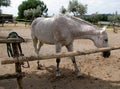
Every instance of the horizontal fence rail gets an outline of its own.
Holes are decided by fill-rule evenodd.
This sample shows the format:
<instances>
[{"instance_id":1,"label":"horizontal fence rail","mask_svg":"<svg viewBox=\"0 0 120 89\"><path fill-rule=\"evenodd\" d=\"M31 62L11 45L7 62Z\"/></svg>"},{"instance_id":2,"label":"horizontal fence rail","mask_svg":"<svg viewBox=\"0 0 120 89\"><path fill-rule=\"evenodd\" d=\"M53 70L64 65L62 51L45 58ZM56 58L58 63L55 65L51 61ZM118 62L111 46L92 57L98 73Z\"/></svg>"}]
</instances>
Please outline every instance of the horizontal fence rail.
<instances>
[{"instance_id":1,"label":"horizontal fence rail","mask_svg":"<svg viewBox=\"0 0 120 89\"><path fill-rule=\"evenodd\" d=\"M10 38L6 39L0 39L0 44L11 43L19 43L23 42L23 41L17 38Z\"/></svg>"},{"instance_id":2,"label":"horizontal fence rail","mask_svg":"<svg viewBox=\"0 0 120 89\"><path fill-rule=\"evenodd\" d=\"M64 53L66 52L62 53L58 53L49 55L48 54L46 55L42 55L36 56L24 57L26 56L14 58L14 60L9 59L5 59L1 61L2 66L4 64L11 64L19 62L36 61L34 60L44 60L56 58L69 57L75 56L86 55L95 53L107 51L120 49L120 46L114 46L114 47L100 48L88 50L82 51L68 52Z\"/></svg>"}]
</instances>

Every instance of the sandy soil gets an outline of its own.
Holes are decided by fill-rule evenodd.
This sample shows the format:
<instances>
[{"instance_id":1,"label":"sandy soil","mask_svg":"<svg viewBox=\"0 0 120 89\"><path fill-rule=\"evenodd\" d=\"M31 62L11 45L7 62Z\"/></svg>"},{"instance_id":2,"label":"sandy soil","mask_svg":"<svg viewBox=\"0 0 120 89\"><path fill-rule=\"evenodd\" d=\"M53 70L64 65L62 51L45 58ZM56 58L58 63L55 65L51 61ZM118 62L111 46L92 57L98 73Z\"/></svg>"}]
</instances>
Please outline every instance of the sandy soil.
<instances>
[{"instance_id":1,"label":"sandy soil","mask_svg":"<svg viewBox=\"0 0 120 89\"><path fill-rule=\"evenodd\" d=\"M94 54L82 56L77 56L76 59L78 66L78 67L84 75L84 78L82 79L77 77L74 71L74 69L71 61L70 58L62 58L60 66L61 77L58 79L56 79L55 75L56 63L55 59L49 60L45 60L40 62L47 68L44 70L37 70L37 66L36 61L34 62L30 62L30 68L22 68L24 73L25 72L26 72L26 76L23 80L23 85L24 89L120 89L120 50L116 50L111 52L111 56L108 58L106 58L106 59L101 56L101 53ZM31 39L30 36L30 31L28 27L26 28L21 28L17 27L15 28L9 27L9 29L7 28L2 28L1 26L0 31L0 37L5 37L7 36L9 32L15 31L18 32L19 35L27 39ZM92 42L88 40L75 40L74 45L74 49L77 50L81 50L92 49L96 48ZM9 80L0 80L0 89L17 89L16 79L11 79ZM109 41L110 46L112 46L116 45L116 46L120 45L120 32L119 32L116 34L111 31L108 31ZM22 47L24 55L28 56L32 55L35 55L33 46L32 45L32 41L26 43L22 43ZM14 64L6 65L1 65L0 63L0 74L13 73L14 73ZM55 53L55 47L51 45L44 45L41 50L40 54L50 54ZM0 61L7 57L6 49L6 45L4 44L0 44ZM65 47L63 47L62 52L66 52L67 51Z\"/></svg>"}]
</instances>

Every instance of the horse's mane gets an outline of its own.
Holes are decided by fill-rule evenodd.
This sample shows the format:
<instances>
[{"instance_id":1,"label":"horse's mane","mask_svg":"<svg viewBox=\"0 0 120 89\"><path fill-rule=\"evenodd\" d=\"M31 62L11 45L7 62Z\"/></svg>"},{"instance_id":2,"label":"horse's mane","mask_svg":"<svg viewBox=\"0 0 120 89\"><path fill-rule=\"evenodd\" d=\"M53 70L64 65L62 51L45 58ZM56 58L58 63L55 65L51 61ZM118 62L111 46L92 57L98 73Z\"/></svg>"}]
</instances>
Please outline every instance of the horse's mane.
<instances>
[{"instance_id":1,"label":"horse's mane","mask_svg":"<svg viewBox=\"0 0 120 89\"><path fill-rule=\"evenodd\" d=\"M93 26L93 24L91 24L91 23L84 20L83 19L72 16L71 15L71 19L75 20L76 21L81 22L87 24L91 26Z\"/></svg>"},{"instance_id":2,"label":"horse's mane","mask_svg":"<svg viewBox=\"0 0 120 89\"><path fill-rule=\"evenodd\" d=\"M68 17L75 21L79 22L92 26L96 28L98 28L98 27L89 22L77 17L73 16L68 16L67 14Z\"/></svg>"},{"instance_id":3,"label":"horse's mane","mask_svg":"<svg viewBox=\"0 0 120 89\"><path fill-rule=\"evenodd\" d=\"M63 16L64 18L64 16L78 22L80 22L93 26L95 26L89 22L86 21L80 18L73 16L72 16L65 14L66 15L61 14L57 14L57 15L52 16L55 17L55 18Z\"/></svg>"},{"instance_id":4,"label":"horse's mane","mask_svg":"<svg viewBox=\"0 0 120 89\"><path fill-rule=\"evenodd\" d=\"M80 23L88 25L93 27L97 29L95 30L99 29L98 30L100 29L95 25L94 25L91 23L80 18L73 16L72 16L65 14L66 15L61 14L58 14L53 16L54 18L58 18L62 16L63 17L65 17L69 18L74 21Z\"/></svg>"}]
</instances>

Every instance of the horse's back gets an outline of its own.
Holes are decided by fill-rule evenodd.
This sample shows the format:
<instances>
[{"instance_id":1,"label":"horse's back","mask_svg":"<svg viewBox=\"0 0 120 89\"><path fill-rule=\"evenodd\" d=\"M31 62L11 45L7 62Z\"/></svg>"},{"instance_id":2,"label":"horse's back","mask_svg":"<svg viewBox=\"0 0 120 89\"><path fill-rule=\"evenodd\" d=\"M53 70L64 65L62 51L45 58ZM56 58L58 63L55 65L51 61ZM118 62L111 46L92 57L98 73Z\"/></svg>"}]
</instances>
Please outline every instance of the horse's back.
<instances>
[{"instance_id":1,"label":"horse's back","mask_svg":"<svg viewBox=\"0 0 120 89\"><path fill-rule=\"evenodd\" d=\"M34 36L39 40L45 43L52 44L54 43L54 38L53 34L55 27L54 22L52 18L38 18L34 20L31 25L31 35Z\"/></svg>"},{"instance_id":2,"label":"horse's back","mask_svg":"<svg viewBox=\"0 0 120 89\"><path fill-rule=\"evenodd\" d=\"M67 44L72 41L71 31L70 33L69 29L68 24L69 21L67 19L69 18L67 18L63 15L57 15L55 16L54 16L50 18L38 18L34 20L31 26L32 29L31 30L32 35L36 36L37 38L38 39L43 42L49 44L55 44L57 42L63 42L63 44Z\"/></svg>"}]
</instances>

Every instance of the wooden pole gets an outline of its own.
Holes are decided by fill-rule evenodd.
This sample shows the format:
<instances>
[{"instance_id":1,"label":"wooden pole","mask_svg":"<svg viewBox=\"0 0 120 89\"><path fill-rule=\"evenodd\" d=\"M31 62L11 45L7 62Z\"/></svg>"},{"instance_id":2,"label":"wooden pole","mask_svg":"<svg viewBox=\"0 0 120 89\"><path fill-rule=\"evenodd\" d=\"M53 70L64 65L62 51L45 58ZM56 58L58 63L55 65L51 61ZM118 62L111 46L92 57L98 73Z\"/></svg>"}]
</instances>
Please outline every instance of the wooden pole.
<instances>
[{"instance_id":1,"label":"wooden pole","mask_svg":"<svg viewBox=\"0 0 120 89\"><path fill-rule=\"evenodd\" d=\"M59 58L66 57L77 56L82 55L86 55L95 53L107 51L120 49L120 46L113 46L115 47L101 48L96 49L81 51L82 52L78 51L72 52L62 53L58 53L50 55L42 55L38 56L24 57L19 57L16 59L15 57L14 60L9 60L11 59L1 61L1 64L11 64L19 62L35 61L36 60L44 60L48 59L57 58L58 57Z\"/></svg>"},{"instance_id":2,"label":"wooden pole","mask_svg":"<svg viewBox=\"0 0 120 89\"><path fill-rule=\"evenodd\" d=\"M4 44L9 43L19 43L23 42L23 41L17 38L10 38L6 39L0 39L0 44L6 43Z\"/></svg>"},{"instance_id":3,"label":"wooden pole","mask_svg":"<svg viewBox=\"0 0 120 89\"><path fill-rule=\"evenodd\" d=\"M13 53L14 53L14 57L18 60L19 55L18 47L17 43L12 43ZM21 65L19 61L17 61L15 64L15 69L16 73L21 74L22 72ZM22 84L22 80L23 76L19 76L18 75L17 80L18 89L23 89Z\"/></svg>"}]
</instances>

